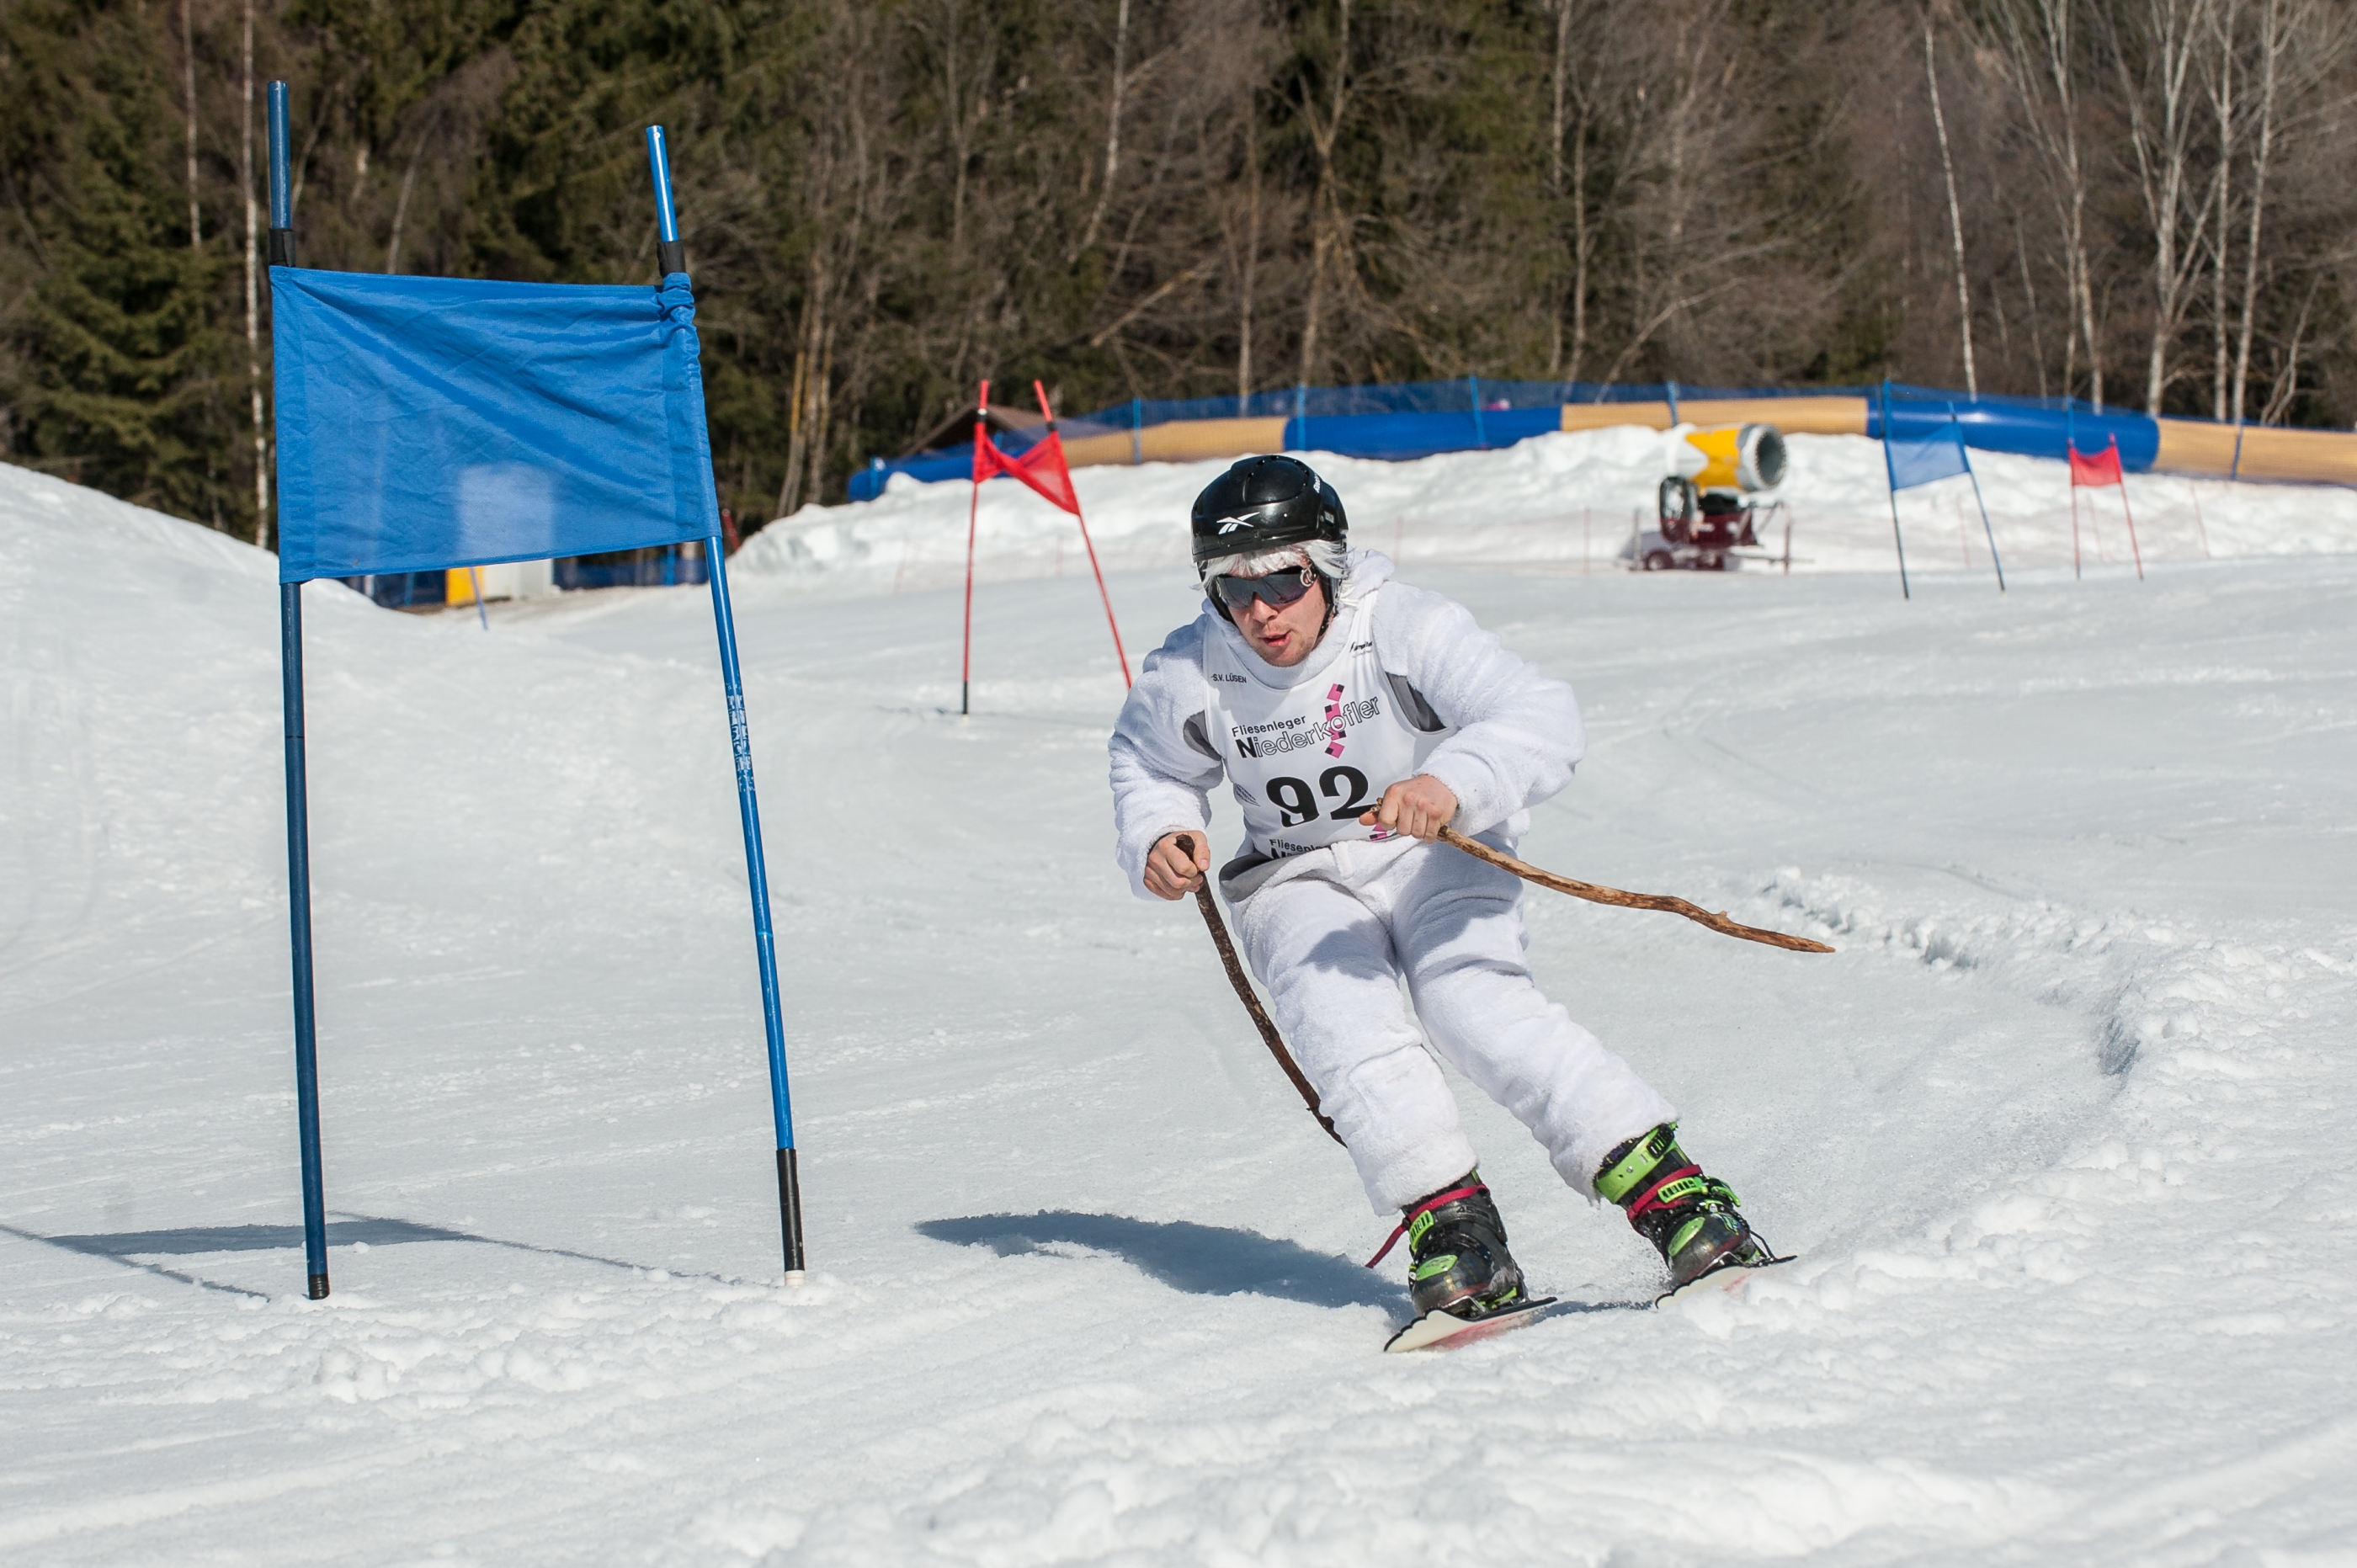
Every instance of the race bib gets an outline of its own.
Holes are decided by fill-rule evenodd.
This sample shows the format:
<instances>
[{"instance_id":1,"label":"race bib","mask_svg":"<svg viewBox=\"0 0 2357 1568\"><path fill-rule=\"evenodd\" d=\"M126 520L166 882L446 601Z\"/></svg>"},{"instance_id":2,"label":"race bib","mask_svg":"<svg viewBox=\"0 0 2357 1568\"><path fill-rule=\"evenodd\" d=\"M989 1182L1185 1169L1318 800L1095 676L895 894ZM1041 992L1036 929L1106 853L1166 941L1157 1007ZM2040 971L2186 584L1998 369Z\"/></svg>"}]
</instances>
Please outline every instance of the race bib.
<instances>
[{"instance_id":1,"label":"race bib","mask_svg":"<svg viewBox=\"0 0 2357 1568\"><path fill-rule=\"evenodd\" d=\"M1419 732L1403 714L1376 653L1372 627L1378 588L1351 607L1350 645L1319 678L1291 688L1269 687L1254 675L1226 638L1205 639L1206 730L1224 748L1224 767L1245 821L1251 852L1278 859L1342 841L1378 841L1394 836L1392 830L1360 823L1391 785L1412 776L1447 731Z\"/></svg>"}]
</instances>

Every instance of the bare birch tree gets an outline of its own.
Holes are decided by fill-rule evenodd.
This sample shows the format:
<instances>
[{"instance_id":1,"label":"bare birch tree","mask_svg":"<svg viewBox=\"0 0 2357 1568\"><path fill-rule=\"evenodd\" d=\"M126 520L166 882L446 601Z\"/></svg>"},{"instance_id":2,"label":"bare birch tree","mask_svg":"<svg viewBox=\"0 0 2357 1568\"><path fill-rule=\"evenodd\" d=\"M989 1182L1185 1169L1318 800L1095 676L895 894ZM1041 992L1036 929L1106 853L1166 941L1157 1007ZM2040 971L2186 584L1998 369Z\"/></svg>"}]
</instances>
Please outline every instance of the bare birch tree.
<instances>
[{"instance_id":1,"label":"bare birch tree","mask_svg":"<svg viewBox=\"0 0 2357 1568\"><path fill-rule=\"evenodd\" d=\"M1118 0L1115 38L1113 59L1103 179L1085 230L1074 250L1075 255L1094 242L1111 199L1119 166L1121 125L1126 81L1126 57L1129 29L1130 0Z\"/></svg>"},{"instance_id":2,"label":"bare birch tree","mask_svg":"<svg viewBox=\"0 0 2357 1568\"><path fill-rule=\"evenodd\" d=\"M2219 416L2240 424L2246 418L2248 389L2263 311L2261 295L2271 274L2309 273L2311 283L2293 325L2262 422L2279 415L2296 392L2298 364L2325 256L2297 256L2280 241L2267 238L2270 205L2281 199L2275 176L2299 138L2323 132L2346 98L2331 86L2357 47L2357 19L2346 7L2310 0L2256 0L2246 59L2229 35L2222 53L2231 52L2243 79L2254 81L2255 101L2248 105L2236 136L2248 146L2247 195L2243 203L2242 274L2235 309L2233 361ZM2225 306L2221 303L2218 345L2222 359ZM2222 239L2219 272L2226 272Z\"/></svg>"},{"instance_id":3,"label":"bare birch tree","mask_svg":"<svg viewBox=\"0 0 2357 1568\"><path fill-rule=\"evenodd\" d=\"M2233 177L2244 111L2235 98L2242 68L2238 57L2244 0L2219 0L2210 10L2210 41L2215 52L2206 87L2216 142L2211 279L2212 359L2212 419L2225 420L2229 412L2229 349L2231 328L2227 292L2231 263Z\"/></svg>"},{"instance_id":4,"label":"bare birch tree","mask_svg":"<svg viewBox=\"0 0 2357 1568\"><path fill-rule=\"evenodd\" d=\"M914 19L916 29L932 41L945 126L946 151L951 164L952 202L950 246L953 262L964 257L968 197L979 133L989 113L992 86L996 70L997 40L985 7L973 19L965 0L940 0Z\"/></svg>"},{"instance_id":5,"label":"bare birch tree","mask_svg":"<svg viewBox=\"0 0 2357 1568\"><path fill-rule=\"evenodd\" d=\"M2152 256L2150 274L2153 312L2147 340L2146 412L2158 414L2170 377L2168 358L2180 329L2214 207L2214 190L2195 191L2200 180L2193 165L2200 125L2193 64L2211 28L2212 0L2131 0L2106 16L2113 59L2126 118Z\"/></svg>"},{"instance_id":6,"label":"bare birch tree","mask_svg":"<svg viewBox=\"0 0 2357 1568\"><path fill-rule=\"evenodd\" d=\"M1300 345L1298 381L1306 385L1318 371L1321 319L1329 268L1342 264L1336 253L1349 245L1334 167L1334 151L1350 102L1351 0L1340 0L1328 82L1329 104L1321 115L1314 90L1306 85L1293 105L1311 136L1317 165L1316 187L1309 207L1311 246L1308 295Z\"/></svg>"},{"instance_id":7,"label":"bare birch tree","mask_svg":"<svg viewBox=\"0 0 2357 1568\"><path fill-rule=\"evenodd\" d=\"M2229 416L2237 424L2244 423L2260 275L2260 249L2266 209L2266 188L2273 158L2278 90L2283 73L2283 58L2287 38L2287 0L2260 0L2256 43L2259 73L2257 124L2252 156L2251 186L2238 335Z\"/></svg>"},{"instance_id":8,"label":"bare birch tree","mask_svg":"<svg viewBox=\"0 0 2357 1568\"><path fill-rule=\"evenodd\" d=\"M1972 338L1972 306L1966 265L1963 225L1953 158L1940 98L1932 15L1927 8L1921 18L1930 103L1942 162L1950 220L1960 322L1962 361L1968 396L1977 397L1977 381Z\"/></svg>"},{"instance_id":9,"label":"bare birch tree","mask_svg":"<svg viewBox=\"0 0 2357 1568\"><path fill-rule=\"evenodd\" d=\"M1613 69L1616 51L1603 36L1605 6L1586 0L1556 0L1555 50L1553 55L1549 189L1558 207L1567 211L1570 226L1568 298L1571 318L1568 366L1566 370L1560 306L1552 313L1547 374L1578 381L1589 340L1593 273L1599 232L1594 211L1595 153L1591 144L1608 75Z\"/></svg>"},{"instance_id":10,"label":"bare birch tree","mask_svg":"<svg viewBox=\"0 0 2357 1568\"><path fill-rule=\"evenodd\" d=\"M1246 188L1243 238L1238 263L1236 393L1240 416L1253 390L1254 322L1260 250L1263 188L1259 138L1259 109L1256 89L1248 83L1241 96L1243 145L1243 174Z\"/></svg>"},{"instance_id":11,"label":"bare birch tree","mask_svg":"<svg viewBox=\"0 0 2357 1568\"><path fill-rule=\"evenodd\" d=\"M202 250L203 239L199 185L199 121L196 82L192 11L194 0L182 0L180 8L186 118L186 169L190 249Z\"/></svg>"},{"instance_id":12,"label":"bare birch tree","mask_svg":"<svg viewBox=\"0 0 2357 1568\"><path fill-rule=\"evenodd\" d=\"M2091 401L2099 412L2104 405L2104 379L2087 229L2090 173L2081 145L2078 16L2083 0L1998 0L1988 11L1992 39L2021 111L2018 123L2045 168L2058 222L2072 322L2066 347L2065 388L2073 385L2076 355L2083 348L2087 355Z\"/></svg>"},{"instance_id":13,"label":"bare birch tree","mask_svg":"<svg viewBox=\"0 0 2357 1568\"><path fill-rule=\"evenodd\" d=\"M426 125L421 128L416 137L402 179L387 246L383 271L388 275L399 273L399 258L408 212L420 164L428 141L432 126L429 113Z\"/></svg>"},{"instance_id":14,"label":"bare birch tree","mask_svg":"<svg viewBox=\"0 0 2357 1568\"><path fill-rule=\"evenodd\" d=\"M253 542L258 547L267 543L269 517L269 472L259 349L258 278L260 241L260 216L254 191L254 0L245 0L243 10L242 57L243 65L240 175L245 218L244 287L244 322L248 356L255 510Z\"/></svg>"}]
</instances>

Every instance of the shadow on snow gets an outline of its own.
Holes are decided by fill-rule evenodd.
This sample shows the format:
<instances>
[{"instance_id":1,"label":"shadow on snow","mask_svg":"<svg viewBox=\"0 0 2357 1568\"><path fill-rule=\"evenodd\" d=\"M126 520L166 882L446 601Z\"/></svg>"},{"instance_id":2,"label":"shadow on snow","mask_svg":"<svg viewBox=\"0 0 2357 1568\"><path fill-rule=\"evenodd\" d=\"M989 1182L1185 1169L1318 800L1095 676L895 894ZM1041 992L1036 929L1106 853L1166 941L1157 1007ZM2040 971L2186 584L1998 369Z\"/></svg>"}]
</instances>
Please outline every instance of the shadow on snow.
<instances>
[{"instance_id":1,"label":"shadow on snow","mask_svg":"<svg viewBox=\"0 0 2357 1568\"><path fill-rule=\"evenodd\" d=\"M111 1233L48 1235L0 1223L0 1231L90 1256L104 1258L165 1278L217 1291L267 1299L265 1294L216 1282L146 1261L156 1257L207 1256L225 1253L303 1249L306 1238L301 1225L246 1224ZM326 1240L330 1248L361 1244L371 1247L433 1241L489 1245L637 1271L658 1267L560 1248L490 1237L443 1227L382 1217L361 1216L326 1223ZM722 1283L739 1283L721 1276L670 1270L675 1277L710 1278Z\"/></svg>"},{"instance_id":2,"label":"shadow on snow","mask_svg":"<svg viewBox=\"0 0 2357 1568\"><path fill-rule=\"evenodd\" d=\"M131 1232L44 1236L38 1239L72 1251L119 1259L146 1255L188 1255L301 1248L305 1239L301 1225L240 1224ZM434 1240L478 1242L487 1240L466 1232L393 1219L364 1218L328 1222L325 1231L329 1247L361 1243L371 1247Z\"/></svg>"},{"instance_id":3,"label":"shadow on snow","mask_svg":"<svg viewBox=\"0 0 2357 1568\"><path fill-rule=\"evenodd\" d=\"M1180 1221L1149 1221L1116 1215L1043 1211L1030 1215L1003 1214L937 1219L919 1223L914 1229L931 1239L961 1245L988 1246L1001 1256L1082 1250L1116 1256L1176 1291L1202 1295L1257 1294L1323 1307L1375 1305L1399 1315L1407 1309L1406 1291L1395 1283L1341 1258L1245 1230Z\"/></svg>"}]
</instances>

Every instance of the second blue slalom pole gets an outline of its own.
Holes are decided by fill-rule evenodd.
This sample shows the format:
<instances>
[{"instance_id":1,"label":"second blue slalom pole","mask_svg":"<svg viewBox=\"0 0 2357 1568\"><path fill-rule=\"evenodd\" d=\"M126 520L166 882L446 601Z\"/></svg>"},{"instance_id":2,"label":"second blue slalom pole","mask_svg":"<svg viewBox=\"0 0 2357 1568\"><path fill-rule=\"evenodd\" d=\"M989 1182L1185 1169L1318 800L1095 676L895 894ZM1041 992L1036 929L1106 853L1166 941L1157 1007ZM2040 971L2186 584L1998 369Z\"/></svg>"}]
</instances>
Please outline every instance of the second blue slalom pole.
<instances>
[{"instance_id":1,"label":"second blue slalom pole","mask_svg":"<svg viewBox=\"0 0 2357 1568\"><path fill-rule=\"evenodd\" d=\"M805 1271L804 1242L773 928L740 668L726 568L726 544L714 517L715 531L705 542L726 702L754 923L776 1139L776 1156L786 1284L801 1285ZM645 135L657 199L659 266L663 276L685 274L684 246L679 237L662 126L649 126Z\"/></svg>"}]
</instances>

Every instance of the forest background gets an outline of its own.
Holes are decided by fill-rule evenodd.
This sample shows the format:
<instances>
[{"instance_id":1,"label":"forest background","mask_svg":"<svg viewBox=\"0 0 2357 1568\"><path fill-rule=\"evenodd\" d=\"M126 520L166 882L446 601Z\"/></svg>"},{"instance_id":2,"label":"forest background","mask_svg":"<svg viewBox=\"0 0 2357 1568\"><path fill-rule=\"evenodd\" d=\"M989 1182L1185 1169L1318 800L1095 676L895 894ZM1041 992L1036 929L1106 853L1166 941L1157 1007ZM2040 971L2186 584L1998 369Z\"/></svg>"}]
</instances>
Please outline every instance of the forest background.
<instances>
[{"instance_id":1,"label":"forest background","mask_svg":"<svg viewBox=\"0 0 2357 1568\"><path fill-rule=\"evenodd\" d=\"M1129 400L1448 376L1801 387L1898 380L2255 422L2342 425L2357 415L2357 7L2345 0L5 0L0 32L0 456L269 543L267 280L261 271L261 82L292 82L296 229L306 266L606 284L654 281L653 225L640 127L669 126L681 219L698 294L714 448L723 497L747 526L841 494L855 466L956 438L978 378L1049 383L1062 413Z\"/></svg>"}]
</instances>

